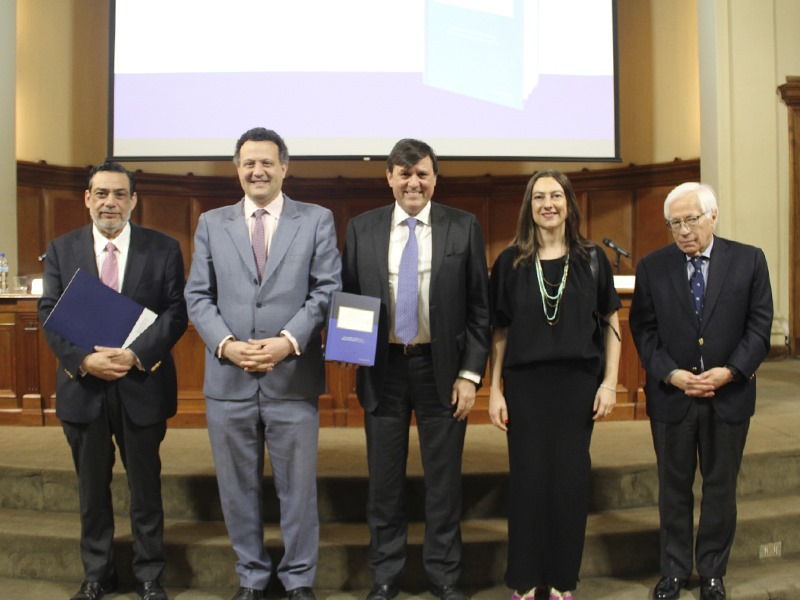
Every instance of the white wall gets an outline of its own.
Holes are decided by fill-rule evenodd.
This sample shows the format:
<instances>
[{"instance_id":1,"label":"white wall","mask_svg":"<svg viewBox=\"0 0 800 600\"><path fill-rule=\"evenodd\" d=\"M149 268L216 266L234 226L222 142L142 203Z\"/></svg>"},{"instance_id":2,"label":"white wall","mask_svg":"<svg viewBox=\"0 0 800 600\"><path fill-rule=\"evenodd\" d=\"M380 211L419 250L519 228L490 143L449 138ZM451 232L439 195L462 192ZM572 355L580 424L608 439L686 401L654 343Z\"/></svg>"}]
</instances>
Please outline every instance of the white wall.
<instances>
[{"instance_id":1,"label":"white wall","mask_svg":"<svg viewBox=\"0 0 800 600\"><path fill-rule=\"evenodd\" d=\"M0 0L0 252L4 252L9 260L11 273L16 275L17 257L16 198L15 113L16 52L15 45L16 4L14 0Z\"/></svg>"},{"instance_id":2,"label":"white wall","mask_svg":"<svg viewBox=\"0 0 800 600\"><path fill-rule=\"evenodd\" d=\"M787 109L777 92L777 87L786 82L786 76L800 74L800 0L698 0L701 92L701 164L703 180L715 187L719 195L720 218L717 230L720 235L761 247L767 256L773 288L775 315L772 344L781 345L789 313L789 175Z\"/></svg>"}]
</instances>

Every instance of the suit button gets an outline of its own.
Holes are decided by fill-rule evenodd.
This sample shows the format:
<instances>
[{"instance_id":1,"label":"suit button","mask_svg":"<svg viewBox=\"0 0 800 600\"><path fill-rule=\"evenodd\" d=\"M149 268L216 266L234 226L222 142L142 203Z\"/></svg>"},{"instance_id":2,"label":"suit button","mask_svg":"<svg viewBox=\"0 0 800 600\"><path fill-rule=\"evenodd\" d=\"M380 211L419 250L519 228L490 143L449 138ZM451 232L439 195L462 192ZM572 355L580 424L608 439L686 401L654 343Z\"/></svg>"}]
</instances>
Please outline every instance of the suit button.
<instances>
[{"instance_id":1,"label":"suit button","mask_svg":"<svg viewBox=\"0 0 800 600\"><path fill-rule=\"evenodd\" d=\"M698 369L695 365L695 367L691 367L693 368L691 369L693 373L695 373L699 370Z\"/></svg>"},{"instance_id":2,"label":"suit button","mask_svg":"<svg viewBox=\"0 0 800 600\"><path fill-rule=\"evenodd\" d=\"M262 307L262 303L257 303L256 306L257 308L261 308Z\"/></svg>"},{"instance_id":3,"label":"suit button","mask_svg":"<svg viewBox=\"0 0 800 600\"><path fill-rule=\"evenodd\" d=\"M703 338L699 338L698 342L700 346L704 345L704 340Z\"/></svg>"}]
</instances>

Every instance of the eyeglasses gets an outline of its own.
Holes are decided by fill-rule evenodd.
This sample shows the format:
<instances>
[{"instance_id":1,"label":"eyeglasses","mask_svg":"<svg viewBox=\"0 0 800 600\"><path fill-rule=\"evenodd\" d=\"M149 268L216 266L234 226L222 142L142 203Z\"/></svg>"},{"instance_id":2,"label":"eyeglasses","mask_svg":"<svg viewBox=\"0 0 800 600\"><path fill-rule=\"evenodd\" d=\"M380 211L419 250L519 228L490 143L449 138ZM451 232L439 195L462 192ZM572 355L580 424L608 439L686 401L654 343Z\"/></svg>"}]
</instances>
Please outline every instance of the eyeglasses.
<instances>
[{"instance_id":1,"label":"eyeglasses","mask_svg":"<svg viewBox=\"0 0 800 600\"><path fill-rule=\"evenodd\" d=\"M684 225L690 230L693 230L698 228L700 224L700 219L708 214L707 212L697 216L688 217L682 220L681 219L667 220L666 225L673 233L677 233L681 231Z\"/></svg>"}]
</instances>

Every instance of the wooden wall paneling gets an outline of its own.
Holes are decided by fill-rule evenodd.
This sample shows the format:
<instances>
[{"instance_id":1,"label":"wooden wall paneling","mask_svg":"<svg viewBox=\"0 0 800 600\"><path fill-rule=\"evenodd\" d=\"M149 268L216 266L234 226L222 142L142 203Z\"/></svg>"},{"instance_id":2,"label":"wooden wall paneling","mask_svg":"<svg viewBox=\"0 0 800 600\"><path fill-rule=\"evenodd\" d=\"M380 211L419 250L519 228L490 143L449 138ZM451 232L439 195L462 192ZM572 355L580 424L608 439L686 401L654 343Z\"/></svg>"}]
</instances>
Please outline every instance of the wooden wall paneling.
<instances>
[{"instance_id":1,"label":"wooden wall paneling","mask_svg":"<svg viewBox=\"0 0 800 600\"><path fill-rule=\"evenodd\" d=\"M616 259L616 253L601 242L605 238L609 238L622 247L630 251L633 247L633 212L632 208L633 192L628 190L618 190L616 191L592 191L588 193L588 200L586 210L587 236L602 247L613 266ZM621 257L619 270L618 274L625 275L633 273L634 259Z\"/></svg>"},{"instance_id":2,"label":"wooden wall paneling","mask_svg":"<svg viewBox=\"0 0 800 600\"><path fill-rule=\"evenodd\" d=\"M671 232L666 227L663 210L663 204L666 196L675 185L645 188L637 190L634 206L635 215L633 244L634 258L638 260L653 251L674 242Z\"/></svg>"},{"instance_id":3,"label":"wooden wall paneling","mask_svg":"<svg viewBox=\"0 0 800 600\"><path fill-rule=\"evenodd\" d=\"M85 204L83 191L66 189L46 188L43 192L44 232L44 245L39 252L40 254L45 252L47 244L52 240L72 230L91 222L91 218Z\"/></svg>"},{"instance_id":4,"label":"wooden wall paneling","mask_svg":"<svg viewBox=\"0 0 800 600\"><path fill-rule=\"evenodd\" d=\"M20 424L27 425L43 425L43 403L40 391L38 365L39 322L35 303L27 302L24 307L24 312L18 312L16 316L16 340L18 360L17 367L18 398L21 402Z\"/></svg>"},{"instance_id":5,"label":"wooden wall paneling","mask_svg":"<svg viewBox=\"0 0 800 600\"><path fill-rule=\"evenodd\" d=\"M16 414L20 408L18 401L17 361L16 330L16 317L14 311L5 305L0 305L0 355L9 359L0 361L0 424L6 424L16 418Z\"/></svg>"},{"instance_id":6,"label":"wooden wall paneling","mask_svg":"<svg viewBox=\"0 0 800 600\"><path fill-rule=\"evenodd\" d=\"M20 240L25 240L26 244L19 244L18 263L18 273L25 275L33 275L43 272L43 267L38 258L45 250L47 241L44 237L43 224L44 219L43 208L42 189L28 186L18 186L17 222L17 235Z\"/></svg>"},{"instance_id":7,"label":"wooden wall paneling","mask_svg":"<svg viewBox=\"0 0 800 600\"><path fill-rule=\"evenodd\" d=\"M515 238L521 197L505 196L493 196L488 203L489 208L488 225L484 230L487 243L487 259L490 270L500 253L508 247Z\"/></svg>"},{"instance_id":8,"label":"wooden wall paneling","mask_svg":"<svg viewBox=\"0 0 800 600\"><path fill-rule=\"evenodd\" d=\"M190 263L192 246L191 213L191 198L186 196L167 196L148 193L138 195L137 209L139 213L137 223L142 226L158 230L176 239L179 243L183 258L185 271L187 275Z\"/></svg>"},{"instance_id":9,"label":"wooden wall paneling","mask_svg":"<svg viewBox=\"0 0 800 600\"><path fill-rule=\"evenodd\" d=\"M174 347L172 352L178 376L178 414L170 420L170 426L189 427L205 427L205 399L203 391L205 356L205 345L191 322L186 332Z\"/></svg>"}]
</instances>

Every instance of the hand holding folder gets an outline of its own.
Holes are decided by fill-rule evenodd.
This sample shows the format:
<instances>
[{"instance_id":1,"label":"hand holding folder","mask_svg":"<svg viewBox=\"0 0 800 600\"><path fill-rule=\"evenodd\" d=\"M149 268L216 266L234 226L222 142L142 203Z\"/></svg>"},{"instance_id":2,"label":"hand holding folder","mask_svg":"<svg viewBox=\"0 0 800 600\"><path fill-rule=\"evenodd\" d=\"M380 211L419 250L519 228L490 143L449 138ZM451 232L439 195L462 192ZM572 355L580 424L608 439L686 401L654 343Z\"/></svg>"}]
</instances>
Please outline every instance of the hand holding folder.
<instances>
[{"instance_id":1,"label":"hand holding folder","mask_svg":"<svg viewBox=\"0 0 800 600\"><path fill-rule=\"evenodd\" d=\"M352 363L365 366L374 366L377 341L378 322L380 311L380 298L339 292L333 292L331 299L326 337L325 352L325 360Z\"/></svg>"},{"instance_id":2,"label":"hand holding folder","mask_svg":"<svg viewBox=\"0 0 800 600\"><path fill-rule=\"evenodd\" d=\"M43 325L44 329L57 334L79 347L89 352L94 352L97 346L112 348L127 348L157 317L156 313L140 305L130 298L112 289L93 276L79 269L75 273Z\"/></svg>"}]
</instances>

